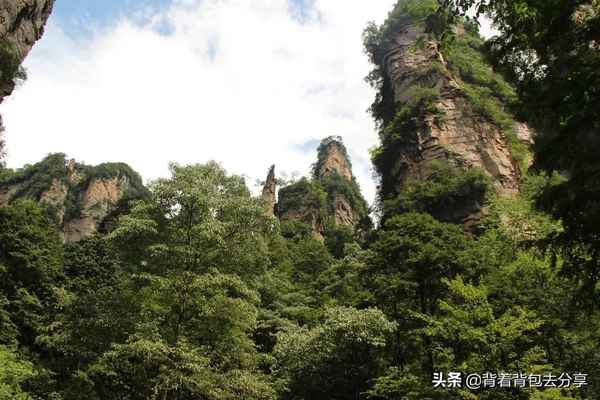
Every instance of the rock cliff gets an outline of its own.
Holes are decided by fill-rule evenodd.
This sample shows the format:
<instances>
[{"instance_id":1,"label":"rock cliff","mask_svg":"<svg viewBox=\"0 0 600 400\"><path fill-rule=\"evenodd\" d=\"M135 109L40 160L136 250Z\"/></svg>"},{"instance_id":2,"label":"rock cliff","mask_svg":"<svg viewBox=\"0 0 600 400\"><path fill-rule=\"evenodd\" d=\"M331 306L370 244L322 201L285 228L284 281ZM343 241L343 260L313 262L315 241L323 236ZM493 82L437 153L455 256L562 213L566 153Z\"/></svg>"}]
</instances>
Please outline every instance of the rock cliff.
<instances>
[{"instance_id":1,"label":"rock cliff","mask_svg":"<svg viewBox=\"0 0 600 400\"><path fill-rule=\"evenodd\" d=\"M353 176L350 161L345 148L340 137L330 137L323 140L319 151L317 165L316 163L314 173L317 178L322 179L337 173L339 175L348 181L353 181Z\"/></svg>"},{"instance_id":2,"label":"rock cliff","mask_svg":"<svg viewBox=\"0 0 600 400\"><path fill-rule=\"evenodd\" d=\"M3 67L13 63L20 65L27 55L37 40L40 39L44 32L44 27L51 12L54 4L54 0L0 0L0 40L2 49ZM0 88L0 103L3 101L4 97L9 96L14 88L13 76L1 76L2 85Z\"/></svg>"},{"instance_id":3,"label":"rock cliff","mask_svg":"<svg viewBox=\"0 0 600 400\"><path fill-rule=\"evenodd\" d=\"M382 145L374 153L374 163L381 177L380 197L386 203L405 193L411 182L428 180L433 170L432 164L446 163L460 171L478 169L491 179L491 185L498 194L508 196L519 193L521 170L527 168L529 157L527 147L532 141L532 132L527 126L516 121L510 113L510 103L516 98L513 89L489 67L482 52L483 43L474 26L462 24L446 29L453 39L442 41L433 14L412 14L407 2L402 2L378 31L379 43L368 43L379 79L377 83L379 95L372 109L381 126L380 136ZM483 209L483 199L479 197L462 203L448 204L443 214L449 221L470 224L477 219ZM432 2L432 13L436 2Z\"/></svg>"},{"instance_id":4,"label":"rock cliff","mask_svg":"<svg viewBox=\"0 0 600 400\"><path fill-rule=\"evenodd\" d=\"M264 203L266 212L268 216L275 216L276 206L277 201L276 194L277 184L275 174L275 165L270 167L263 189L261 197Z\"/></svg>"},{"instance_id":5,"label":"rock cliff","mask_svg":"<svg viewBox=\"0 0 600 400\"><path fill-rule=\"evenodd\" d=\"M362 196L358 185L352 173L352 166L345 147L341 138L333 136L323 140L319 146L317 162L313 165L313 175L311 180L305 178L280 190L277 208L277 214L282 222L299 221L310 226L315 237L322 238L328 229L343 226L355 230L361 228L369 218L367 204Z\"/></svg>"},{"instance_id":6,"label":"rock cliff","mask_svg":"<svg viewBox=\"0 0 600 400\"><path fill-rule=\"evenodd\" d=\"M55 0L0 0L0 103L11 94L15 87L16 81L25 77L21 64L37 40L41 38L44 31L44 27L52 10ZM3 146L2 134L4 130L2 118L0 114L0 163L3 157Z\"/></svg>"},{"instance_id":7,"label":"rock cliff","mask_svg":"<svg viewBox=\"0 0 600 400\"><path fill-rule=\"evenodd\" d=\"M7 174L0 181L0 207L23 198L34 199L47 208L62 232L65 242L77 242L98 232L105 232L109 230L116 216L127 209L128 201L146 196L146 191L138 174L125 164L103 164L93 167L66 160L63 154L52 154L41 162Z\"/></svg>"}]
</instances>

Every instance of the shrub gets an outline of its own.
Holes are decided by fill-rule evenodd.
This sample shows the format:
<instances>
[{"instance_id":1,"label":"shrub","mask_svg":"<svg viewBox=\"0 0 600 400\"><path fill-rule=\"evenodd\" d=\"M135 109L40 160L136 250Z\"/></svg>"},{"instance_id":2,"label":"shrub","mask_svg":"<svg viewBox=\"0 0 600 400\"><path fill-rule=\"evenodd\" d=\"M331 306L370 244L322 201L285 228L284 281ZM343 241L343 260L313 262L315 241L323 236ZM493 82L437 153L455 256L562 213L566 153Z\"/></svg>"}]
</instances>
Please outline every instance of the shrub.
<instances>
[{"instance_id":1,"label":"shrub","mask_svg":"<svg viewBox=\"0 0 600 400\"><path fill-rule=\"evenodd\" d=\"M464 170L445 162L436 161L429 163L430 172L427 180L407 182L401 195L396 199L386 202L386 208L399 212L424 212L436 216L443 214L446 210L456 205L465 204L469 202L477 202L481 204L485 201L487 193L491 185L490 178L482 171L476 168Z\"/></svg>"},{"instance_id":2,"label":"shrub","mask_svg":"<svg viewBox=\"0 0 600 400\"><path fill-rule=\"evenodd\" d=\"M327 195L321 186L317 181L310 181L305 178L303 178L294 184L281 189L279 192L279 201L278 208L280 215L290 211L305 209L319 210L319 212L324 212L326 209L326 201Z\"/></svg>"}]
</instances>

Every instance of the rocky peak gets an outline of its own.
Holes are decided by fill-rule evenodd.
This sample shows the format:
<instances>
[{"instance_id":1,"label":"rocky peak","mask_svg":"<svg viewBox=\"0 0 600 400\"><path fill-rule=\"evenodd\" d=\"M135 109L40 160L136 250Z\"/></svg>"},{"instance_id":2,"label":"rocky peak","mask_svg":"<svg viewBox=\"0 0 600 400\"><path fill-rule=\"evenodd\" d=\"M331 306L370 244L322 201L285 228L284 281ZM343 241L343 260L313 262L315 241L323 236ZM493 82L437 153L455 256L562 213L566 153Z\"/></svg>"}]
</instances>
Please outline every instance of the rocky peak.
<instances>
[{"instance_id":1,"label":"rocky peak","mask_svg":"<svg viewBox=\"0 0 600 400\"><path fill-rule=\"evenodd\" d=\"M512 154L504 128L496 125L474 107L464 90L459 78L454 77L442 53L437 42L428 38L423 25L410 25L402 28L395 38L395 44L386 57L386 67L393 86L396 104L406 104L413 100L415 85L420 84L424 78L424 72L434 63L441 63L441 69L437 74L428 76L430 87L439 91L439 96L432 105L432 111L423 115L423 128L417 133L418 155L411 157L416 163L409 166L408 174L423 174L422 166L435 159L450 160L467 168L472 167L480 168L493 178L497 190L503 194L513 194L519 191L520 172L518 164ZM526 140L530 140L531 132L524 126L513 121L514 128ZM426 44L420 46L416 43L420 40ZM444 116L437 119L437 115Z\"/></svg>"},{"instance_id":2,"label":"rocky peak","mask_svg":"<svg viewBox=\"0 0 600 400\"><path fill-rule=\"evenodd\" d=\"M265 205L267 215L271 216L275 216L276 202L277 202L276 195L277 184L275 176L275 165L270 167L263 189L261 197Z\"/></svg>"},{"instance_id":3,"label":"rocky peak","mask_svg":"<svg viewBox=\"0 0 600 400\"><path fill-rule=\"evenodd\" d=\"M0 182L0 206L4 206L19 199L27 198L35 200L50 211L63 234L65 242L77 242L96 233L108 230L117 216L126 211L130 200L144 197L147 193L138 174L125 164L104 164L94 167L76 163L73 159L67 162L63 154L52 154L41 162L7 174Z\"/></svg>"},{"instance_id":4,"label":"rocky peak","mask_svg":"<svg viewBox=\"0 0 600 400\"><path fill-rule=\"evenodd\" d=\"M511 87L486 64L480 49L483 42L477 34L460 25L455 29L456 39L451 45L441 44L427 26L428 20L405 15L396 21L387 21L387 37L380 61L380 68L384 73L384 88L380 94L382 101L377 106L387 110L378 116L382 122L381 138L382 144L374 158L375 165L382 178L381 197L385 200L393 199L404 192L409 182L428 180L432 163L446 163L464 171L475 167L491 178L493 188L501 195L514 195L519 191L522 168L529 162L526 148L532 141L532 132L525 124L519 123L511 116L507 105L514 93ZM472 205L456 204L461 211L445 213L453 216L452 222L472 222L482 210L482 200L478 199Z\"/></svg>"},{"instance_id":5,"label":"rocky peak","mask_svg":"<svg viewBox=\"0 0 600 400\"><path fill-rule=\"evenodd\" d=\"M356 230L363 221L368 218L368 207L353 176L351 163L341 137L333 136L323 140L318 149L317 161L313 166L313 179L304 178L293 184L282 188L279 192L279 200L277 206L277 214L282 222L299 221L310 226L315 237L322 239L329 229L339 226L346 226Z\"/></svg>"},{"instance_id":6,"label":"rocky peak","mask_svg":"<svg viewBox=\"0 0 600 400\"><path fill-rule=\"evenodd\" d=\"M323 140L320 145L318 152L318 158L314 172L316 177L321 178L337 173L350 182L353 178L351 164L341 137L337 136L332 136Z\"/></svg>"}]
</instances>

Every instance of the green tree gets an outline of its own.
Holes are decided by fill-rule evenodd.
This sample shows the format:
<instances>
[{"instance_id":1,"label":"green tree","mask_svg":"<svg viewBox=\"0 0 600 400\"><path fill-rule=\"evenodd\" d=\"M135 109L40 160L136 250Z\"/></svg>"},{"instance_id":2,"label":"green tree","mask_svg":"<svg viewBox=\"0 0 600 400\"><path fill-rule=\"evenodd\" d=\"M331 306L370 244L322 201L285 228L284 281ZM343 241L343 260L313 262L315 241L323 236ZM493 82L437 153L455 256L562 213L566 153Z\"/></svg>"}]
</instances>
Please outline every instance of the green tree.
<instances>
[{"instance_id":1,"label":"green tree","mask_svg":"<svg viewBox=\"0 0 600 400\"><path fill-rule=\"evenodd\" d=\"M111 348L113 343L124 343L135 328L140 308L135 299L138 289L123 271L114 249L107 240L100 237L93 237L83 241L66 245L64 263L66 289L60 299L58 306L58 312L50 324L44 327L36 342L44 346L43 364L53 372L55 384L52 389L61 392L64 399L79 399L83 392L92 395L84 377L86 368Z\"/></svg>"},{"instance_id":2,"label":"green tree","mask_svg":"<svg viewBox=\"0 0 600 400\"><path fill-rule=\"evenodd\" d=\"M0 400L31 400L32 398L30 394L23 390L23 383L36 375L33 365L29 362L23 360L12 350L4 346L0 346Z\"/></svg>"},{"instance_id":3,"label":"green tree","mask_svg":"<svg viewBox=\"0 0 600 400\"><path fill-rule=\"evenodd\" d=\"M328 304L334 304L342 306L362 306L368 304L369 294L366 290L361 279L361 275L365 269L371 254L368 250L363 250L355 243L345 245L344 252L345 256L341 259L335 260L331 266L320 274L316 284L319 293L321 294L322 302Z\"/></svg>"},{"instance_id":4,"label":"green tree","mask_svg":"<svg viewBox=\"0 0 600 400\"><path fill-rule=\"evenodd\" d=\"M275 375L279 379L283 399L337 399L358 400L369 387L371 379L376 378L385 366L384 353L389 335L395 330L395 324L387 320L383 313L376 309L357 310L352 308L337 307L326 310L324 322L311 329L298 327L280 333L274 350L275 364Z\"/></svg>"},{"instance_id":5,"label":"green tree","mask_svg":"<svg viewBox=\"0 0 600 400\"><path fill-rule=\"evenodd\" d=\"M251 197L242 177L230 176L215 162L204 165L186 166L171 165L172 178L158 180L149 187L152 193L151 199L137 203L130 214L122 218L118 226L110 236L121 249L129 268L135 271L146 271L161 274L171 269L202 273L214 268L224 273L235 273L246 279L260 275L269 265L265 236L272 230L271 220L265 216L259 200Z\"/></svg>"},{"instance_id":6,"label":"green tree","mask_svg":"<svg viewBox=\"0 0 600 400\"><path fill-rule=\"evenodd\" d=\"M417 375L429 376L433 373L435 344L422 330L426 325L425 318L439 314L439 302L449 294L443 279L451 279L460 274L475 278L479 275L479 267L470 250L475 243L459 226L441 223L428 214L407 213L390 218L379 233L377 241L373 244L371 250L373 254L362 274L364 281L372 296L372 301L399 325L393 343L391 356L394 365L402 369L411 367Z\"/></svg>"},{"instance_id":7,"label":"green tree","mask_svg":"<svg viewBox=\"0 0 600 400\"><path fill-rule=\"evenodd\" d=\"M253 289L270 266L270 255L267 248L274 224L265 214L260 201L251 197L241 177L229 176L218 164L210 164L184 167L171 165L172 177L155 182L151 187L151 198L136 203L130 214L123 217L109 238L118 250L136 293L134 308L140 308L135 320L135 331L124 341L116 343L86 370L81 384L86 382L100 398L115 397L126 399L212 399L219 400L239 398L258 399L272 399L272 392L264 375L258 372L258 358L253 336L257 323L259 297Z\"/></svg>"},{"instance_id":8,"label":"green tree","mask_svg":"<svg viewBox=\"0 0 600 400\"><path fill-rule=\"evenodd\" d=\"M0 315L4 323L17 328L19 343L26 346L33 346L41 328L50 321L55 312L55 306L60 295L63 277L62 264L62 244L56 228L48 219L43 209L32 201L25 200L6 207L0 207L0 299L4 297Z\"/></svg>"}]
</instances>

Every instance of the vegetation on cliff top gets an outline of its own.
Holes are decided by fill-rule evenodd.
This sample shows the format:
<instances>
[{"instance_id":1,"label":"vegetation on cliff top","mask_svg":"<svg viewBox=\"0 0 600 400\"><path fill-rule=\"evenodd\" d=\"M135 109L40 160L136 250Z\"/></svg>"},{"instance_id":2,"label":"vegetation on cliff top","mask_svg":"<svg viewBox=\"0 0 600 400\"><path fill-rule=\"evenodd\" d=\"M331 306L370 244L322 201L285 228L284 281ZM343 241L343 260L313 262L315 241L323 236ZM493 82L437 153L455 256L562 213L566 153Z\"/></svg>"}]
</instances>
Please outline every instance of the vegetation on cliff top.
<instances>
[{"instance_id":1,"label":"vegetation on cliff top","mask_svg":"<svg viewBox=\"0 0 600 400\"><path fill-rule=\"evenodd\" d=\"M293 213L297 212L301 214L308 211L314 213L316 217L324 217L327 209L327 194L318 181L302 178L299 181L280 189L279 196L278 211L280 215L284 215L289 212Z\"/></svg>"},{"instance_id":2,"label":"vegetation on cliff top","mask_svg":"<svg viewBox=\"0 0 600 400\"><path fill-rule=\"evenodd\" d=\"M312 174L314 179L318 179L322 172L325 163L326 163L330 146L336 146L340 151L345 159L350 170L352 169L352 165L351 160L348 153L343 141L342 137L338 136L329 136L321 141L317 150L317 161L312 167Z\"/></svg>"},{"instance_id":3,"label":"vegetation on cliff top","mask_svg":"<svg viewBox=\"0 0 600 400\"><path fill-rule=\"evenodd\" d=\"M122 202L127 202L133 199L143 198L148 192L142 181L141 176L125 163L106 163L95 166L89 166L81 164L75 164L73 172L76 176L76 181L70 181L68 163L65 154L55 153L47 156L44 160L32 165L27 165L17 170L4 169L0 175L0 188L8 189L10 186L16 189L11 201L19 199L28 198L39 200L44 193L50 190L55 181L64 185L67 190L65 213L66 220L79 217L85 191L94 180L101 179L122 179L126 181Z\"/></svg>"}]
</instances>

